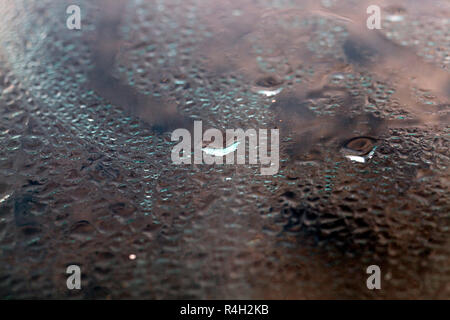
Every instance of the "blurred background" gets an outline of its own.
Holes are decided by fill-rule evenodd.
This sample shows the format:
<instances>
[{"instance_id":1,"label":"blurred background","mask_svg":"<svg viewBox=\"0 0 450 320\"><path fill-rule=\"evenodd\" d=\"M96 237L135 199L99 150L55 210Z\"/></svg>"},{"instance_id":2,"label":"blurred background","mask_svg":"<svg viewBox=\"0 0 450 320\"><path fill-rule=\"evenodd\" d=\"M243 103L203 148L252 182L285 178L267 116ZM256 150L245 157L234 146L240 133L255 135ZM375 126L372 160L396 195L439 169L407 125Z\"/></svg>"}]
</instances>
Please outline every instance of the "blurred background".
<instances>
[{"instance_id":1,"label":"blurred background","mask_svg":"<svg viewBox=\"0 0 450 320\"><path fill-rule=\"evenodd\" d=\"M59 1L2 0L0 34L0 299L282 299L450 299L449 194L450 8L449 1L257 0L128 0ZM191 128L194 120L203 120L203 128L280 128L280 171L274 176L261 176L259 165L173 165L169 156L174 145L169 136L175 128ZM66 289L66 267L73 264L81 267L82 290ZM381 267L381 290L366 289L366 267L376 264ZM69 30L66 25L68 5L81 7L81 30ZM381 7L381 29L369 30L366 25L368 5Z\"/></svg>"}]
</instances>

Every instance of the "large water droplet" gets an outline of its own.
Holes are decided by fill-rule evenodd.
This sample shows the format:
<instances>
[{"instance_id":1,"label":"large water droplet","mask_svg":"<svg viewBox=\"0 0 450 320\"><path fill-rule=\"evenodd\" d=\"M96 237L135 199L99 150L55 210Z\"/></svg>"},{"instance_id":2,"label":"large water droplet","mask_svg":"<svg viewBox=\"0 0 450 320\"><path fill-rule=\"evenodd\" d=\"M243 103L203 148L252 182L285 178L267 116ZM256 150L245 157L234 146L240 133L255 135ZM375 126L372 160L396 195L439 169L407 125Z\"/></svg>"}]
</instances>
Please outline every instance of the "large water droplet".
<instances>
[{"instance_id":1,"label":"large water droplet","mask_svg":"<svg viewBox=\"0 0 450 320\"><path fill-rule=\"evenodd\" d=\"M273 76L267 76L256 81L254 88L253 86L253 91L265 96L269 97L274 96L280 93L283 89L282 85L284 81Z\"/></svg>"},{"instance_id":2,"label":"large water droplet","mask_svg":"<svg viewBox=\"0 0 450 320\"><path fill-rule=\"evenodd\" d=\"M369 137L355 137L345 142L341 150L344 154L346 158L352 161L363 163L367 162L373 155L376 148L376 139Z\"/></svg>"}]
</instances>

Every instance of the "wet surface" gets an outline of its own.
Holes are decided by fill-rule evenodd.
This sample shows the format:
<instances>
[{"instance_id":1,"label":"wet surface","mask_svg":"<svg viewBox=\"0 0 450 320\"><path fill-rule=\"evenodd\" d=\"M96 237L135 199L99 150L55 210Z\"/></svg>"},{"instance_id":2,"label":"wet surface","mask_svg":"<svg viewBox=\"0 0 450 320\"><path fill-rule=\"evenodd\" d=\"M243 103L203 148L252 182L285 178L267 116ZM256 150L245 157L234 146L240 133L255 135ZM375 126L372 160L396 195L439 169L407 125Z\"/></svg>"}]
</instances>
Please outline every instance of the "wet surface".
<instances>
[{"instance_id":1,"label":"wet surface","mask_svg":"<svg viewBox=\"0 0 450 320\"><path fill-rule=\"evenodd\" d=\"M82 31L67 30L65 23L69 1L35 1L7 0L1 9L0 38L0 297L4 299L31 298L278 298L302 299L319 298L450 298L449 191L450 7L447 1L317 1L171 1L117 0L78 1L82 12ZM259 165L176 165L172 163L170 133L177 128L192 128L194 120L203 120L203 128L232 129L280 128L280 171L272 176L261 176ZM66 266L77 263L82 269L82 291L69 291L66 287ZM382 30L366 29L366 8L374 3L382 7ZM382 272L382 290L369 291L366 286L366 267L379 264Z\"/></svg>"}]
</instances>

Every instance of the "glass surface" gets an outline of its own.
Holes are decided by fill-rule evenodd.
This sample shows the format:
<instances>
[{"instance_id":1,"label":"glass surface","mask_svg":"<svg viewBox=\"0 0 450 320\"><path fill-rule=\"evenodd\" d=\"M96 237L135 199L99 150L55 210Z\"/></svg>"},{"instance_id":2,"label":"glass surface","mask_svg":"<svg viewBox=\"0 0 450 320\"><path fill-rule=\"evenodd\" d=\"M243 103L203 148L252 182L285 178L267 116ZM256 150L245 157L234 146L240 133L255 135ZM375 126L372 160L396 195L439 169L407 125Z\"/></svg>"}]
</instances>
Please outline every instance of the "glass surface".
<instances>
[{"instance_id":1,"label":"glass surface","mask_svg":"<svg viewBox=\"0 0 450 320\"><path fill-rule=\"evenodd\" d=\"M450 6L449 1L404 1L184 0L76 1L81 10L81 30L67 28L69 0L2 0L0 11L0 299L44 298L251 299L319 299L450 298L449 196ZM202 121L203 129L279 129L279 171L272 175L261 175L260 164L173 164L171 133L181 127L192 132L195 121ZM68 265L81 267L82 290L68 290L66 285ZM366 268L371 265L380 266L382 290L368 290ZM381 7L381 29L368 29L366 8L373 3Z\"/></svg>"}]
</instances>

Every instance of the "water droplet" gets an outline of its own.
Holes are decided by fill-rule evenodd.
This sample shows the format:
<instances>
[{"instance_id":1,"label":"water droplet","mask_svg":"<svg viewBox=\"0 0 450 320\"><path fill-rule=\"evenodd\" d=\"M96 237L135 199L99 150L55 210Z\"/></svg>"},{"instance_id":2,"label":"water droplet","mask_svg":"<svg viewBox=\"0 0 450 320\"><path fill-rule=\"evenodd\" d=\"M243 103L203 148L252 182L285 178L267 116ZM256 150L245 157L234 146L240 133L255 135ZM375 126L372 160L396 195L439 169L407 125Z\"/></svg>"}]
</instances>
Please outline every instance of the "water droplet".
<instances>
[{"instance_id":1,"label":"water droplet","mask_svg":"<svg viewBox=\"0 0 450 320\"><path fill-rule=\"evenodd\" d=\"M270 88L273 87L281 85L283 83L282 80L279 79L273 76L269 76L260 79L256 81L256 85L260 87Z\"/></svg>"},{"instance_id":2,"label":"water droplet","mask_svg":"<svg viewBox=\"0 0 450 320\"><path fill-rule=\"evenodd\" d=\"M205 153L219 157L224 156L237 150L237 148L240 142L238 141L236 142L233 143L233 144L226 148L202 148L202 149Z\"/></svg>"},{"instance_id":3,"label":"water droplet","mask_svg":"<svg viewBox=\"0 0 450 320\"><path fill-rule=\"evenodd\" d=\"M343 152L346 158L352 161L363 163L367 162L373 155L376 148L376 139L368 137L356 137L351 139L344 143L341 151Z\"/></svg>"},{"instance_id":4,"label":"water droplet","mask_svg":"<svg viewBox=\"0 0 450 320\"><path fill-rule=\"evenodd\" d=\"M256 81L255 85L253 89L256 93L264 95L268 97L271 97L276 95L280 93L283 89L282 85L283 81L273 76L267 76Z\"/></svg>"},{"instance_id":5,"label":"water droplet","mask_svg":"<svg viewBox=\"0 0 450 320\"><path fill-rule=\"evenodd\" d=\"M404 16L400 15L388 15L387 17L386 15L386 20L392 22L399 22L404 20Z\"/></svg>"}]
</instances>

